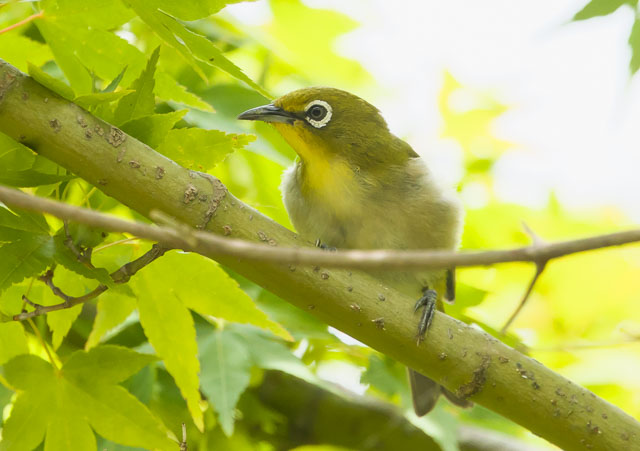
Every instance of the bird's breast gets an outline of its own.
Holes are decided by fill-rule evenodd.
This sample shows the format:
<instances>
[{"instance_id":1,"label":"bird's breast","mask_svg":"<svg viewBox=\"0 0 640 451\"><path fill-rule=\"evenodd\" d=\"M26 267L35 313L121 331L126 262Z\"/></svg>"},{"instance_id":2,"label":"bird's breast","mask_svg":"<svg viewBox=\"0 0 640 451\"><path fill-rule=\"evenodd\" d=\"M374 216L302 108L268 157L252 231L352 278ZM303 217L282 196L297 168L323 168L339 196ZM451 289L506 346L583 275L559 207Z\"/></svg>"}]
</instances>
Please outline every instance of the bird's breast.
<instances>
[{"instance_id":1,"label":"bird's breast","mask_svg":"<svg viewBox=\"0 0 640 451\"><path fill-rule=\"evenodd\" d=\"M348 163L342 160L328 161L324 159L312 162L305 162L300 178L300 186L302 195L311 203L325 210L330 214L338 218L352 217L360 211L362 200L361 189L355 177L353 170Z\"/></svg>"}]
</instances>

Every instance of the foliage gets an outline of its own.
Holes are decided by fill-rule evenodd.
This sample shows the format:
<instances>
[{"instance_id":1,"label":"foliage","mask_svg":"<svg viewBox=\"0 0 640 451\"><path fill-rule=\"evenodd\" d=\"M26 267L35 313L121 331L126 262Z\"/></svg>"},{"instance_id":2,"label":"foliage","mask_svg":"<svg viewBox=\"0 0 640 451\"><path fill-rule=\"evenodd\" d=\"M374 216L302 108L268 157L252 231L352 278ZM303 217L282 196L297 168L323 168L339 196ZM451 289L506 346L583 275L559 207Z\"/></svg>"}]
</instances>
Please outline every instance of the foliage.
<instances>
[{"instance_id":1,"label":"foliage","mask_svg":"<svg viewBox=\"0 0 640 451\"><path fill-rule=\"evenodd\" d=\"M277 431L296 421L264 405L251 391L261 384L265 371L279 370L325 388L322 378L337 371L371 396L407 411L411 407L403 368L397 363L339 335L314 318L219 265L197 255L171 251L143 269L125 285L114 285L108 274L145 253L149 246L125 235L65 225L55 218L0 207L0 400L3 449L132 449L126 447L178 449L182 423L187 423L187 438L192 449L277 449ZM338 12L314 9L297 0L271 0L271 21L261 28L242 29L223 8L234 1L43 0L34 2L14 2L0 9L0 29L43 10L41 17L0 37L0 57L31 75L37 81L183 165L218 176L235 195L267 215L290 227L278 190L282 170L293 161L293 153L279 136L262 124L253 125L258 140L234 120L237 114L293 87L325 83L348 88L372 83L362 66L335 53L330 44L357 24ZM640 334L640 326L627 320L628 316L640 317L637 249L627 248L579 256L552 265L544 274L508 342L514 346L531 347L533 355L635 415L640 415L637 379L624 377L629 360L638 360L638 349L617 346L613 351L549 352L542 348L561 348L571 344L614 340ZM458 186L463 197L482 191L483 205L468 208L463 248L476 249L524 245L530 240L519 225L523 220L542 236L552 239L609 231L625 221L617 213L605 212L583 215L568 212L552 197L544 208L538 210L502 203L493 192L493 167L516 145L494 134L494 124L509 108L491 95L469 88L446 72L438 102L443 122L441 137L455 143L463 157L465 175ZM32 193L126 217L137 215L98 189L0 133L0 183L27 189ZM459 271L458 302L447 311L462 319L476 323L495 335L520 297L532 270L521 265ZM435 437L443 449L457 449L456 430L460 425L473 424L524 437L524 430L480 407L460 412L441 400L435 413L415 424ZM21 296L44 306L61 302L39 277L48 269L54 270L53 283L68 295L83 296L101 283L109 287L95 301L24 322L11 321L25 306ZM576 21L609 14L636 1L593 0L573 17ZM640 67L640 23L637 18L630 36L632 73ZM451 107L451 97L464 90L476 104L464 112ZM608 281L606 286L584 283L595 279ZM297 449L333 449L322 445ZM312 26L319 34L304 33Z\"/></svg>"},{"instance_id":2,"label":"foliage","mask_svg":"<svg viewBox=\"0 0 640 451\"><path fill-rule=\"evenodd\" d=\"M635 11L638 5L638 0L592 0L573 16L573 21L580 21L602 16L605 16L613 13L623 6L630 7ZM636 12L633 25L629 35L628 42L631 49L630 70L631 74L635 74L640 68L640 18Z\"/></svg>"}]
</instances>

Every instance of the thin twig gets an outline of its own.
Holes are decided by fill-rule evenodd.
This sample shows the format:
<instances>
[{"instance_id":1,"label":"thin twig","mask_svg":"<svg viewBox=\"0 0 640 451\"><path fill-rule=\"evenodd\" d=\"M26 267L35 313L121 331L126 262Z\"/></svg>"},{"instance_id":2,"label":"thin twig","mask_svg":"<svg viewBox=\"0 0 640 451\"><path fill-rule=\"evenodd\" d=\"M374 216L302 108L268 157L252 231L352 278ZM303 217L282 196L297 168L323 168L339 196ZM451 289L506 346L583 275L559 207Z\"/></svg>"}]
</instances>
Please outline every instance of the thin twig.
<instances>
[{"instance_id":1,"label":"thin twig","mask_svg":"<svg viewBox=\"0 0 640 451\"><path fill-rule=\"evenodd\" d=\"M186 424L184 423L183 422L181 426L182 430L182 439L180 443L180 451L188 451L187 440L187 433Z\"/></svg>"},{"instance_id":2,"label":"thin twig","mask_svg":"<svg viewBox=\"0 0 640 451\"><path fill-rule=\"evenodd\" d=\"M501 335L505 335L508 329L522 310L529 298L537 281L546 267L548 260L535 261L536 267L536 271L525 293L518 306L500 330ZM532 241L532 247L538 248L544 245L546 242L537 235L523 220L522 224L523 228Z\"/></svg>"},{"instance_id":3,"label":"thin twig","mask_svg":"<svg viewBox=\"0 0 640 451\"><path fill-rule=\"evenodd\" d=\"M44 10L41 11L26 18L1 30L0 31L0 35L4 33L8 32L21 26L43 16L44 14Z\"/></svg>"},{"instance_id":4,"label":"thin twig","mask_svg":"<svg viewBox=\"0 0 640 451\"><path fill-rule=\"evenodd\" d=\"M560 352L575 351L599 349L599 348L616 347L628 345L640 345L640 337L626 339L584 343L569 343L562 345L562 344L554 346L540 347L532 347L528 348L528 352Z\"/></svg>"},{"instance_id":5,"label":"thin twig","mask_svg":"<svg viewBox=\"0 0 640 451\"><path fill-rule=\"evenodd\" d=\"M525 293L518 306L503 326L500 331L503 336L523 308L532 292L535 284L544 270L547 262L536 263L536 271Z\"/></svg>"},{"instance_id":6,"label":"thin twig","mask_svg":"<svg viewBox=\"0 0 640 451\"><path fill-rule=\"evenodd\" d=\"M106 285L100 284L92 291L82 296L76 297L70 296L65 293L53 283L53 270L48 270L45 274L39 277L51 290L53 294L65 301L56 305L44 306L33 302L23 295L22 300L31 306L35 309L29 312L23 310L21 313L13 316L13 320L17 321L21 321L45 314L51 312L70 308L76 305L84 303L97 297L108 289ZM125 283L142 268L164 254L168 249L156 243L150 250L137 259L127 263L109 275L116 284Z\"/></svg>"},{"instance_id":7,"label":"thin twig","mask_svg":"<svg viewBox=\"0 0 640 451\"><path fill-rule=\"evenodd\" d=\"M458 252L434 250L341 250L330 252L313 248L278 247L249 241L222 237L212 233L191 229L187 238L171 227L156 226L125 220L109 215L47 199L26 194L18 190L0 186L0 200L6 204L32 211L47 213L57 217L114 232L123 232L160 243L169 248L178 248L198 252L214 258L223 254L256 261L360 269L438 269L456 267L481 266L511 262L541 262L571 254L636 242L640 242L640 229L636 229L579 239L511 249L476 252Z\"/></svg>"},{"instance_id":8,"label":"thin twig","mask_svg":"<svg viewBox=\"0 0 640 451\"><path fill-rule=\"evenodd\" d=\"M60 369L56 361L54 358L52 353L39 330L36 326L34 322L30 317L27 320L41 344L47 355L52 366L57 373Z\"/></svg>"},{"instance_id":9,"label":"thin twig","mask_svg":"<svg viewBox=\"0 0 640 451\"><path fill-rule=\"evenodd\" d=\"M131 238L126 238L95 247L93 250L93 254L94 254L110 247L111 247L139 240L139 238L137 237L129 237Z\"/></svg>"}]
</instances>

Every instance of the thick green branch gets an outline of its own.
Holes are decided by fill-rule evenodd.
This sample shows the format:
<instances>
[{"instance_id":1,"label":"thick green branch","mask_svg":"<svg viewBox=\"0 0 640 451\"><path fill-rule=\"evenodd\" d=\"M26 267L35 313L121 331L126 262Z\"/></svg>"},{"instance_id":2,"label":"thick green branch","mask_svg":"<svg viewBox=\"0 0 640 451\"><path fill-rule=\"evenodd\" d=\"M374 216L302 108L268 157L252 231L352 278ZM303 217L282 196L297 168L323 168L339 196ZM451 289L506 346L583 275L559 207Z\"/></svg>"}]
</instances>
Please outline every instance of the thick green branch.
<instances>
[{"instance_id":1,"label":"thick green branch","mask_svg":"<svg viewBox=\"0 0 640 451\"><path fill-rule=\"evenodd\" d=\"M405 450L440 450L439 446L419 428L408 421L394 406L368 398L353 395L329 384L325 387L316 386L288 374L275 371L267 371L261 384L251 390L267 406L292 420L278 426L274 434L279 442L277 449L291 449L299 446L315 444L329 444L354 449L368 449L380 451ZM537 447L531 446L512 437L486 430L462 425L458 431L458 445L462 451L542 451Z\"/></svg>"},{"instance_id":2,"label":"thick green branch","mask_svg":"<svg viewBox=\"0 0 640 451\"><path fill-rule=\"evenodd\" d=\"M413 300L382 285L376 280L361 273L338 270L333 271L254 261L243 257L219 256L219 261L295 305L309 311L329 324L397 360L422 372L447 387L509 418L564 449L593 450L629 449L640 439L640 424L619 409L479 330L438 312L426 342L419 346L415 344L415 319L411 309ZM148 216L152 210L162 211L187 224L206 228L220 234L230 233L235 238L265 242L274 246L295 246L301 244L297 236L241 202L229 193L219 181L207 179L182 167L77 106L61 98L7 64L0 62L0 130L71 171L138 212Z\"/></svg>"}]
</instances>

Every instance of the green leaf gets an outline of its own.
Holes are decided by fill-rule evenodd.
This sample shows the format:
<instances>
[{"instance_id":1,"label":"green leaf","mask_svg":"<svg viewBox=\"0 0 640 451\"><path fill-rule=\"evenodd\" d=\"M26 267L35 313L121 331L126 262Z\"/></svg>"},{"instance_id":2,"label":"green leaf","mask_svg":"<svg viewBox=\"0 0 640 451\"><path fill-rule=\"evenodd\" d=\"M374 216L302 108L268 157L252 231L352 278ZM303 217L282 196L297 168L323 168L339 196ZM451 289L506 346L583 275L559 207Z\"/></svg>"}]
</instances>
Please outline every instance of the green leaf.
<instances>
[{"instance_id":1,"label":"green leaf","mask_svg":"<svg viewBox=\"0 0 640 451\"><path fill-rule=\"evenodd\" d=\"M31 451L41 443L46 431L47 423L52 414L55 405L55 401L52 393L44 391L40 392L30 392L20 393L14 403L9 417L5 423L2 432L2 439L0 442L0 451ZM50 385L51 380L47 380L47 385Z\"/></svg>"},{"instance_id":2,"label":"green leaf","mask_svg":"<svg viewBox=\"0 0 640 451\"><path fill-rule=\"evenodd\" d=\"M100 346L88 352L78 351L71 355L61 371L64 383L60 389L62 397L67 399L67 403L74 404L81 415L88 420L95 431L109 440L129 446L138 446L146 448L175 449L174 445L167 438L164 427L149 411L145 406L123 388L115 384L129 377L156 359L154 356L140 354L120 346Z\"/></svg>"},{"instance_id":3,"label":"green leaf","mask_svg":"<svg viewBox=\"0 0 640 451\"><path fill-rule=\"evenodd\" d=\"M0 365L1 365L10 360L15 356L28 353L27 343L25 333L21 323L17 322L0 322Z\"/></svg>"},{"instance_id":4,"label":"green leaf","mask_svg":"<svg viewBox=\"0 0 640 451\"><path fill-rule=\"evenodd\" d=\"M174 450L177 445L167 437L165 429L161 422L150 413L149 409L121 386L101 383L98 376L89 384L76 385L70 382L64 383L64 395L69 401L75 403L96 432L107 439L124 445L149 449L157 448L165 450Z\"/></svg>"},{"instance_id":5,"label":"green leaf","mask_svg":"<svg viewBox=\"0 0 640 451\"><path fill-rule=\"evenodd\" d=\"M34 213L14 208L13 211L4 207L0 207L0 227L9 228L37 234L48 234L50 229L43 215L38 213Z\"/></svg>"},{"instance_id":6,"label":"green leaf","mask_svg":"<svg viewBox=\"0 0 640 451\"><path fill-rule=\"evenodd\" d=\"M294 355L291 350L281 341L274 338L263 331L252 326L237 324L231 324L225 327L225 331L235 334L246 346L250 353L252 364L261 368L281 371L295 376L311 383L318 383L318 379L304 363Z\"/></svg>"},{"instance_id":7,"label":"green leaf","mask_svg":"<svg viewBox=\"0 0 640 451\"><path fill-rule=\"evenodd\" d=\"M54 349L58 348L70 330L73 323L82 311L83 305L79 304L72 307L50 312L46 316L46 321L48 326L52 333L52 345ZM56 266L53 283L64 293L70 296L77 296L86 294L90 291L85 285L86 279L79 277L74 273L61 266ZM40 283L41 290L31 290L29 297L30 301L46 306L57 305L63 303L64 299L54 294L52 290Z\"/></svg>"},{"instance_id":8,"label":"green leaf","mask_svg":"<svg viewBox=\"0 0 640 451\"><path fill-rule=\"evenodd\" d=\"M156 76L156 96L161 99L165 100L169 100L204 111L210 112L214 112L214 108L198 96L188 91L186 87L179 83L172 77L164 71L157 71Z\"/></svg>"},{"instance_id":9,"label":"green leaf","mask_svg":"<svg viewBox=\"0 0 640 451\"><path fill-rule=\"evenodd\" d=\"M207 396L218 414L220 423L224 433L228 436L233 435L234 421L234 410L240 396L249 384L251 364L250 354L245 343L233 334L223 330L217 330L204 340L200 357L202 364L201 382L203 391Z\"/></svg>"},{"instance_id":10,"label":"green leaf","mask_svg":"<svg viewBox=\"0 0 640 451\"><path fill-rule=\"evenodd\" d=\"M37 82L68 100L72 100L74 97L73 89L62 81L48 74L38 67L28 62L28 73Z\"/></svg>"},{"instance_id":11,"label":"green leaf","mask_svg":"<svg viewBox=\"0 0 640 451\"><path fill-rule=\"evenodd\" d=\"M131 10L127 8L119 1L89 0L43 0L42 7L46 12L46 16L56 20L60 20L79 26L108 30L118 28L136 16Z\"/></svg>"},{"instance_id":12,"label":"green leaf","mask_svg":"<svg viewBox=\"0 0 640 451\"><path fill-rule=\"evenodd\" d=\"M198 373L200 369L197 357L198 353L195 328L191 314L183 302L185 298L180 295L180 289L186 282L173 285L157 271L157 266L165 261L165 256L139 271L130 284L138 299L138 306L141 324L150 343L163 361L167 370L171 374L185 399L195 423L201 431L204 427L203 415L199 405L200 401ZM172 272L177 273L174 266Z\"/></svg>"},{"instance_id":13,"label":"green leaf","mask_svg":"<svg viewBox=\"0 0 640 451\"><path fill-rule=\"evenodd\" d=\"M18 171L3 171L0 175L0 184L2 184L17 187L32 187L52 184L73 179L76 176L68 175L60 175L44 173L29 169L30 170Z\"/></svg>"},{"instance_id":14,"label":"green leaf","mask_svg":"<svg viewBox=\"0 0 640 451\"><path fill-rule=\"evenodd\" d=\"M190 253L168 252L153 264L153 272L155 279L163 281L165 297L169 295L178 299L187 307L197 312L203 316L211 316L233 322L239 323L250 324L269 331L289 341L292 337L277 323L270 320L265 313L258 309L248 295L238 287L237 282L228 275L217 263L198 254Z\"/></svg>"},{"instance_id":15,"label":"green leaf","mask_svg":"<svg viewBox=\"0 0 640 451\"><path fill-rule=\"evenodd\" d=\"M321 339L325 340L332 337L328 330L327 324L305 311L298 308L283 300L266 290L262 290L256 300L256 304L272 318L280 324L282 324L293 336L297 341L304 338L311 339Z\"/></svg>"},{"instance_id":16,"label":"green leaf","mask_svg":"<svg viewBox=\"0 0 640 451\"><path fill-rule=\"evenodd\" d=\"M124 347L112 345L101 345L89 351L76 351L65 364L62 373L66 378L79 384L91 384L98 378L100 383L111 384L117 384L127 379L158 358L152 355L139 353Z\"/></svg>"},{"instance_id":17,"label":"green leaf","mask_svg":"<svg viewBox=\"0 0 640 451\"><path fill-rule=\"evenodd\" d=\"M58 235L54 238L55 246L55 251L54 258L56 262L69 270L89 279L93 279L110 288L114 288L115 284L106 269L93 267L88 266L81 262L68 246L64 244L65 238L63 235Z\"/></svg>"},{"instance_id":18,"label":"green leaf","mask_svg":"<svg viewBox=\"0 0 640 451\"><path fill-rule=\"evenodd\" d=\"M163 114L156 114L135 119L126 123L120 127L124 132L132 136L153 148L157 148L164 140L168 132L172 129L175 124L181 120L188 111L187 109Z\"/></svg>"},{"instance_id":19,"label":"green leaf","mask_svg":"<svg viewBox=\"0 0 640 451\"><path fill-rule=\"evenodd\" d=\"M35 22L40 32L52 51L56 62L64 74L76 94L88 94L92 92L93 84L93 80L89 72L79 59L76 53L70 39L65 33L64 29L62 29L42 19Z\"/></svg>"},{"instance_id":20,"label":"green leaf","mask_svg":"<svg viewBox=\"0 0 640 451\"><path fill-rule=\"evenodd\" d=\"M109 93L115 91L115 90L118 86L122 80L122 79L128 68L128 66L125 66L122 70L109 84L102 92L105 93Z\"/></svg>"},{"instance_id":21,"label":"green leaf","mask_svg":"<svg viewBox=\"0 0 640 451\"><path fill-rule=\"evenodd\" d=\"M420 417L409 417L412 423L421 429L435 441L440 447L442 451L460 451L458 439L458 430L460 421L451 413L443 409L436 408L428 415Z\"/></svg>"},{"instance_id":22,"label":"green leaf","mask_svg":"<svg viewBox=\"0 0 640 451\"><path fill-rule=\"evenodd\" d=\"M335 10L314 8L308 6L301 0L272 0L269 2L274 19L265 27L265 36L273 53L295 67L296 72L305 75L317 83L328 85L341 85L344 89L346 83L355 87L370 82L371 77L360 63L337 54L335 50L338 38L358 28L358 23L351 18Z\"/></svg>"},{"instance_id":23,"label":"green leaf","mask_svg":"<svg viewBox=\"0 0 640 451\"><path fill-rule=\"evenodd\" d=\"M632 75L636 73L640 67L640 18L636 18L631 31L628 42L631 48L632 52L630 63L630 70Z\"/></svg>"},{"instance_id":24,"label":"green leaf","mask_svg":"<svg viewBox=\"0 0 640 451\"><path fill-rule=\"evenodd\" d=\"M82 224L74 223L73 222L68 225L68 230L69 234L72 238L75 245L83 247L95 247L102 243L106 235L105 230L99 229ZM58 236L66 236L63 227L58 231Z\"/></svg>"},{"instance_id":25,"label":"green leaf","mask_svg":"<svg viewBox=\"0 0 640 451\"><path fill-rule=\"evenodd\" d=\"M99 296L97 304L97 314L93 324L93 327L85 345L85 349L90 349L96 346L107 332L123 322L129 316L136 306L136 302L134 298L120 294L111 290L109 290Z\"/></svg>"},{"instance_id":26,"label":"green leaf","mask_svg":"<svg viewBox=\"0 0 640 451\"><path fill-rule=\"evenodd\" d=\"M54 243L51 237L44 235L25 235L18 240L0 247L0 293L12 284L22 281L25 278L40 274L51 264L54 252Z\"/></svg>"},{"instance_id":27,"label":"green leaf","mask_svg":"<svg viewBox=\"0 0 640 451\"><path fill-rule=\"evenodd\" d=\"M13 285L3 292L0 296L0 320L5 321L11 321L13 316L21 311L23 306L22 295L24 295L30 283L26 281L25 282ZM30 291L30 296L31 296L34 290ZM36 290L37 289L42 287L35 286Z\"/></svg>"},{"instance_id":28,"label":"green leaf","mask_svg":"<svg viewBox=\"0 0 640 451\"><path fill-rule=\"evenodd\" d=\"M0 132L0 167L5 171L20 171L30 169L35 161L35 155L31 150L4 134Z\"/></svg>"},{"instance_id":29,"label":"green leaf","mask_svg":"<svg viewBox=\"0 0 640 451\"><path fill-rule=\"evenodd\" d=\"M5 407L10 403L13 396L13 392L4 385L0 384L0 410L4 412ZM2 427L4 422L4 418L0 417L0 427Z\"/></svg>"},{"instance_id":30,"label":"green leaf","mask_svg":"<svg viewBox=\"0 0 640 451\"><path fill-rule=\"evenodd\" d=\"M176 444L169 440L163 425L147 408L123 388L114 384L146 365L155 358L115 346L98 347L90 352L78 351L72 354L59 373L55 374L49 363L33 355L21 355L8 362L4 367L5 378L13 386L22 390L15 401L9 418L4 426L0 450L31 450L41 442L46 429L45 450L95 449L95 437L91 428L109 440L131 446L139 446L148 449L176 449Z\"/></svg>"},{"instance_id":31,"label":"green leaf","mask_svg":"<svg viewBox=\"0 0 640 451\"><path fill-rule=\"evenodd\" d=\"M180 1L168 0L154 0L157 8L183 20L191 21L207 17L218 12L228 4L239 3L245 1L256 1L254 0L184 0Z\"/></svg>"},{"instance_id":32,"label":"green leaf","mask_svg":"<svg viewBox=\"0 0 640 451\"><path fill-rule=\"evenodd\" d=\"M576 21L589 19L594 17L607 15L614 12L623 5L627 4L635 7L637 4L637 0L591 0L584 8L575 14L572 20Z\"/></svg>"},{"instance_id":33,"label":"green leaf","mask_svg":"<svg viewBox=\"0 0 640 451\"><path fill-rule=\"evenodd\" d=\"M372 353L369 359L369 365L367 369L361 376L361 383L368 384L387 396L390 397L407 390L406 375L406 369L393 360L383 355Z\"/></svg>"},{"instance_id":34,"label":"green leaf","mask_svg":"<svg viewBox=\"0 0 640 451\"><path fill-rule=\"evenodd\" d=\"M169 131L164 142L156 149L161 153L182 165L191 168L201 168L208 170L214 167L219 163L224 160L225 156L234 151L242 148L255 139L254 135L245 135L229 134L216 130L205 130L198 128L183 128Z\"/></svg>"},{"instance_id":35,"label":"green leaf","mask_svg":"<svg viewBox=\"0 0 640 451\"><path fill-rule=\"evenodd\" d=\"M14 32L15 33L6 33L0 34L0 58L16 67L23 72L28 72L28 63L33 63L38 68L53 58L49 47L41 43Z\"/></svg>"},{"instance_id":36,"label":"green leaf","mask_svg":"<svg viewBox=\"0 0 640 451\"><path fill-rule=\"evenodd\" d=\"M154 92L155 81L154 76L159 55L160 49L158 46L152 54L145 69L140 76L131 87L135 92L129 94L121 99L118 104L115 112L114 119L116 125L121 125L133 119L148 115L153 114L155 107L155 99Z\"/></svg>"},{"instance_id":37,"label":"green leaf","mask_svg":"<svg viewBox=\"0 0 640 451\"><path fill-rule=\"evenodd\" d=\"M78 105L86 109L99 105L116 101L122 99L120 98L135 92L132 90L122 90L115 92L103 92L84 95L76 97L73 101Z\"/></svg>"},{"instance_id":38,"label":"green leaf","mask_svg":"<svg viewBox=\"0 0 640 451\"><path fill-rule=\"evenodd\" d=\"M56 62L64 73L77 95L86 95L94 92L93 74L105 80L112 80L120 74L124 67L129 67L122 79L122 84L127 87L141 72L145 63L145 58L143 53L125 40L110 32L96 28L90 28L86 25L67 21L62 17L45 15L35 23L54 54Z\"/></svg>"},{"instance_id":39,"label":"green leaf","mask_svg":"<svg viewBox=\"0 0 640 451\"><path fill-rule=\"evenodd\" d=\"M92 450L96 450L96 438L89 424L82 418L72 416L68 415L58 415L52 418L48 425L46 435L44 451Z\"/></svg>"},{"instance_id":40,"label":"green leaf","mask_svg":"<svg viewBox=\"0 0 640 451\"><path fill-rule=\"evenodd\" d=\"M270 94L244 74L242 70L225 57L220 50L213 45L206 37L192 32L170 15L158 9L155 2L150 0L129 0L129 4L138 14L143 21L149 25L158 36L181 53L191 65L196 72L206 81L206 77L199 65L203 63L219 68L235 78L244 82L254 89L270 98Z\"/></svg>"},{"instance_id":41,"label":"green leaf","mask_svg":"<svg viewBox=\"0 0 640 451\"><path fill-rule=\"evenodd\" d=\"M8 382L16 389L36 392L43 391L48 391L47 386L51 385L51 381L54 377L53 369L49 363L41 358L34 355L27 354L23 354L14 358L4 365L4 375Z\"/></svg>"}]
</instances>

